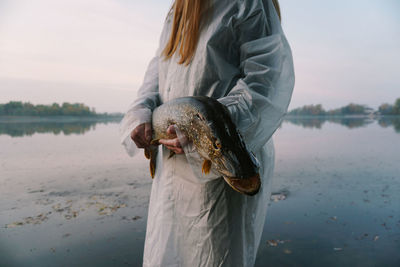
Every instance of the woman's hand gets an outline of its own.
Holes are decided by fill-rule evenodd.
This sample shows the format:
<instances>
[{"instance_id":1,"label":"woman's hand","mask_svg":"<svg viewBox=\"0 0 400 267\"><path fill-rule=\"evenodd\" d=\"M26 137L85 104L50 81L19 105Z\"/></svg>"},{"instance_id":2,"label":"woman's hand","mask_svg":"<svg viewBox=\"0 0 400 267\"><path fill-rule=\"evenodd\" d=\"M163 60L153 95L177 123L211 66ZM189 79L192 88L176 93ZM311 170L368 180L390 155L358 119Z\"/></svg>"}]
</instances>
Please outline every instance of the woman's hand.
<instances>
[{"instance_id":1,"label":"woman's hand","mask_svg":"<svg viewBox=\"0 0 400 267\"><path fill-rule=\"evenodd\" d=\"M131 138L135 143L138 148L145 148L149 146L151 141L152 135L152 130L151 123L143 123L136 127L131 133Z\"/></svg>"},{"instance_id":2,"label":"woman's hand","mask_svg":"<svg viewBox=\"0 0 400 267\"><path fill-rule=\"evenodd\" d=\"M183 154L184 152L180 142L176 134L175 127L172 125L170 125L167 130L167 134L174 137L172 138L174 139L161 139L160 138L159 143L164 145L169 149L177 154Z\"/></svg>"}]
</instances>

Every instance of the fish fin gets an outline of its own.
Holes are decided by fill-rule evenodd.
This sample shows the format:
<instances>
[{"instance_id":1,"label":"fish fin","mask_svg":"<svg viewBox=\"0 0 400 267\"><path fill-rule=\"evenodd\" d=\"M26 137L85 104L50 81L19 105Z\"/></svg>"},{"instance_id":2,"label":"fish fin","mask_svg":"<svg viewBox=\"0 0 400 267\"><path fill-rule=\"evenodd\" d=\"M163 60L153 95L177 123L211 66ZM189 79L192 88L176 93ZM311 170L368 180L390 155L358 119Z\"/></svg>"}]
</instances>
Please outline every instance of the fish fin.
<instances>
[{"instance_id":1,"label":"fish fin","mask_svg":"<svg viewBox=\"0 0 400 267\"><path fill-rule=\"evenodd\" d=\"M150 159L151 153L150 149L148 147L144 149L144 154L147 159Z\"/></svg>"},{"instance_id":2,"label":"fish fin","mask_svg":"<svg viewBox=\"0 0 400 267\"><path fill-rule=\"evenodd\" d=\"M168 159L169 159L175 155L175 152L171 150L170 151L170 155L169 153Z\"/></svg>"},{"instance_id":3,"label":"fish fin","mask_svg":"<svg viewBox=\"0 0 400 267\"><path fill-rule=\"evenodd\" d=\"M159 145L159 139L154 139L150 141L150 145L157 145L155 146Z\"/></svg>"},{"instance_id":4,"label":"fish fin","mask_svg":"<svg viewBox=\"0 0 400 267\"><path fill-rule=\"evenodd\" d=\"M149 166L151 178L154 179L155 174L155 170L156 166L155 161L154 162L151 158L150 161L150 166Z\"/></svg>"},{"instance_id":5,"label":"fish fin","mask_svg":"<svg viewBox=\"0 0 400 267\"><path fill-rule=\"evenodd\" d=\"M209 173L211 168L212 162L209 160L204 160L202 167L202 173L207 174Z\"/></svg>"},{"instance_id":6,"label":"fish fin","mask_svg":"<svg viewBox=\"0 0 400 267\"><path fill-rule=\"evenodd\" d=\"M156 146L150 146L152 147L148 148L149 153L149 157L150 161L149 166L150 174L152 178L153 179L155 175L156 169L156 163L157 153L158 151Z\"/></svg>"}]
</instances>

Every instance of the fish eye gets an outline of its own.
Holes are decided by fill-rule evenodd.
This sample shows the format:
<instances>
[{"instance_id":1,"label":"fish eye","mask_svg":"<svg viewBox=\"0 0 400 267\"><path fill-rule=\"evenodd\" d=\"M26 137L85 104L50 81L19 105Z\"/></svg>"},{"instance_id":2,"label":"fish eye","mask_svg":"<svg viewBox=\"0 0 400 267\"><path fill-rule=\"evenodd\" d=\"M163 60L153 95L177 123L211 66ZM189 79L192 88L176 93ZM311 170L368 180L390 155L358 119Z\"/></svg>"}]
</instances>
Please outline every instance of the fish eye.
<instances>
[{"instance_id":1,"label":"fish eye","mask_svg":"<svg viewBox=\"0 0 400 267\"><path fill-rule=\"evenodd\" d=\"M198 112L195 116L199 119L203 121L204 121L204 117L199 113Z\"/></svg>"},{"instance_id":2,"label":"fish eye","mask_svg":"<svg viewBox=\"0 0 400 267\"><path fill-rule=\"evenodd\" d=\"M213 145L214 149L219 150L220 150L222 146L219 140L218 139L214 141Z\"/></svg>"}]
</instances>

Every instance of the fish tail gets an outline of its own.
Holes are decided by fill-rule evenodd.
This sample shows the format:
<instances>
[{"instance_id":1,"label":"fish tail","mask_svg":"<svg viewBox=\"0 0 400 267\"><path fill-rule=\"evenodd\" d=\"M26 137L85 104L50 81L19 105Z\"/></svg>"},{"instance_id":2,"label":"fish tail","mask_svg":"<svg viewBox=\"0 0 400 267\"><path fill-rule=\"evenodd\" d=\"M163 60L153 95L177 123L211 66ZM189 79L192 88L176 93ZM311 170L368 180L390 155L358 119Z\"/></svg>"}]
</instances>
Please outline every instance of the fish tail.
<instances>
[{"instance_id":1,"label":"fish tail","mask_svg":"<svg viewBox=\"0 0 400 267\"><path fill-rule=\"evenodd\" d=\"M150 146L149 150L150 160L150 167L149 165L150 172L152 179L154 178L156 170L156 160L158 151L157 146Z\"/></svg>"}]
</instances>

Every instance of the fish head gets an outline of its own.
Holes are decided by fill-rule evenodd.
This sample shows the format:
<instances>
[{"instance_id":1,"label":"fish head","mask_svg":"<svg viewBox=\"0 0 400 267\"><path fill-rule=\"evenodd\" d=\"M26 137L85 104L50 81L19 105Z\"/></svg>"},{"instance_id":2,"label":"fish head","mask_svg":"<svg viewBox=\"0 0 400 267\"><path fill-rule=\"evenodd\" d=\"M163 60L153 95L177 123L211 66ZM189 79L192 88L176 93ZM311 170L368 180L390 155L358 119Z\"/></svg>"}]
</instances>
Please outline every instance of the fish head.
<instances>
[{"instance_id":1,"label":"fish head","mask_svg":"<svg viewBox=\"0 0 400 267\"><path fill-rule=\"evenodd\" d=\"M240 133L237 129L231 118L229 110L223 105L216 100L208 99L207 104L211 105L204 110L197 113L194 117L195 123L199 132L197 140L199 142L196 146L200 155L206 159L211 161L216 170L225 178L230 179L246 179L258 175L260 166L255 156L247 147Z\"/></svg>"},{"instance_id":2,"label":"fish head","mask_svg":"<svg viewBox=\"0 0 400 267\"><path fill-rule=\"evenodd\" d=\"M258 174L260 165L253 152L249 151L239 131L235 128L230 127L229 122L225 121L223 124L219 123L212 126L212 141L214 141L211 151L210 159L215 164L215 168L226 178L245 179Z\"/></svg>"}]
</instances>

